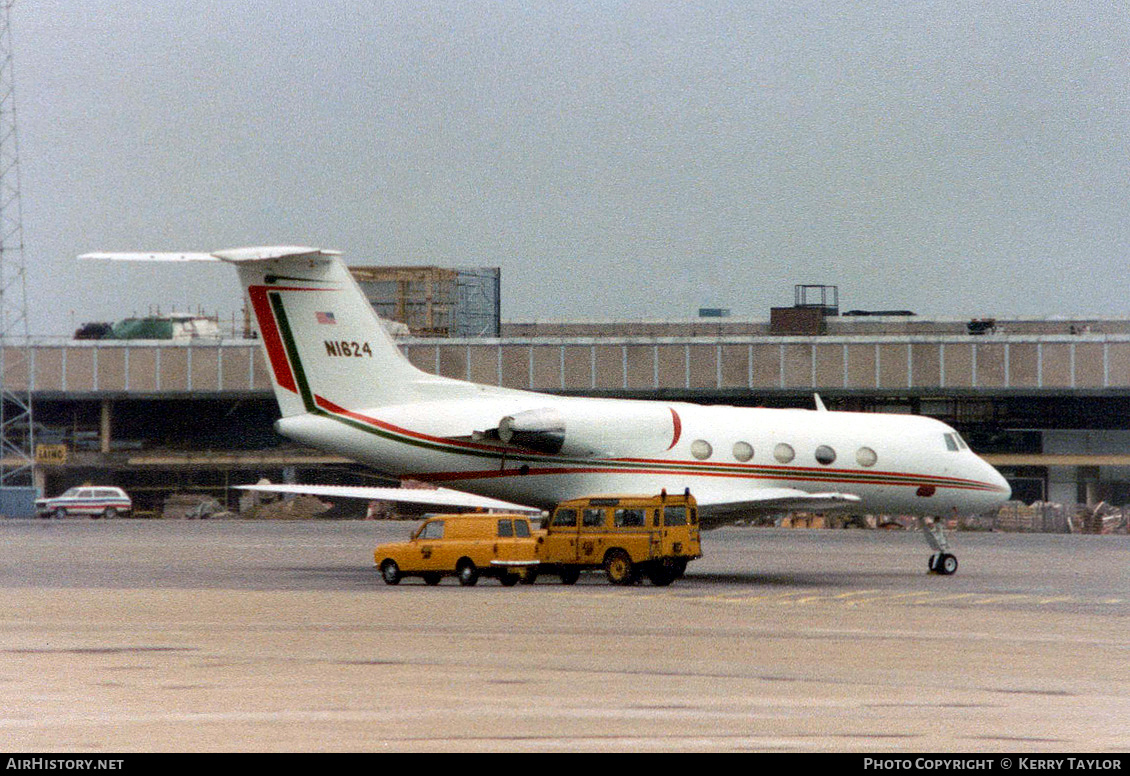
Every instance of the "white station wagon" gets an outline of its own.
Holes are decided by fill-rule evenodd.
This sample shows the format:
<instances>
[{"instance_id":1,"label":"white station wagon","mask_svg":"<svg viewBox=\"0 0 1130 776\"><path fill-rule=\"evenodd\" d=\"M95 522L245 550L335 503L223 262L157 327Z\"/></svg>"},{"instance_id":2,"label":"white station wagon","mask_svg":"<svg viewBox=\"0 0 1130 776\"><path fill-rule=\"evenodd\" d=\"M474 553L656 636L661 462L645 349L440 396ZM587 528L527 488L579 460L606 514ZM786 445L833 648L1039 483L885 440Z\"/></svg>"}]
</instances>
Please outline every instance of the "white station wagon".
<instances>
[{"instance_id":1,"label":"white station wagon","mask_svg":"<svg viewBox=\"0 0 1130 776\"><path fill-rule=\"evenodd\" d=\"M64 518L73 515L87 515L93 518L128 516L132 508L131 498L121 488L91 486L71 488L59 496L52 498L37 499L35 503L37 513L42 517Z\"/></svg>"}]
</instances>

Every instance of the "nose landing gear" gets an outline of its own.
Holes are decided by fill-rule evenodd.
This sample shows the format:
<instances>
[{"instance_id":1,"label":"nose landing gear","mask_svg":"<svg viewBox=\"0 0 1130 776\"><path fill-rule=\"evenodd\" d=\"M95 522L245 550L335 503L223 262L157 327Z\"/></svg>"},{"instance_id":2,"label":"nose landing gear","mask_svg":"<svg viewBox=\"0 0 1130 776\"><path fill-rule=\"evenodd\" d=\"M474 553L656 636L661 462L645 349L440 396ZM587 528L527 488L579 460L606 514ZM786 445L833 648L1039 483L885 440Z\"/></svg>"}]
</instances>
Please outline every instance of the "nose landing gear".
<instances>
[{"instance_id":1,"label":"nose landing gear","mask_svg":"<svg viewBox=\"0 0 1130 776\"><path fill-rule=\"evenodd\" d=\"M950 575L956 572L958 565L957 557L949 553L937 553L930 556L929 563L929 568L930 572L942 575Z\"/></svg>"},{"instance_id":2,"label":"nose landing gear","mask_svg":"<svg viewBox=\"0 0 1130 776\"><path fill-rule=\"evenodd\" d=\"M934 552L930 557L928 567L930 572L946 576L954 574L958 567L958 560L950 551L948 541L945 534L942 520L938 517L928 521L926 518L917 518L928 544Z\"/></svg>"}]
</instances>

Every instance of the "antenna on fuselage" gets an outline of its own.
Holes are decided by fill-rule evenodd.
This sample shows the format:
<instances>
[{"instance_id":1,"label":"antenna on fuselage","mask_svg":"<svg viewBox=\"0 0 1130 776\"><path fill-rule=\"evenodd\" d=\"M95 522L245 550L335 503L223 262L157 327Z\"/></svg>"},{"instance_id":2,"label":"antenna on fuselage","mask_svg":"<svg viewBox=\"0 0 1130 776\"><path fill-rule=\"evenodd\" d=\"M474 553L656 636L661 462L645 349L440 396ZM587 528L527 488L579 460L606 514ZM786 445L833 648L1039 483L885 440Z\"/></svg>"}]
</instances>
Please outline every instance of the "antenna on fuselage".
<instances>
[{"instance_id":1,"label":"antenna on fuselage","mask_svg":"<svg viewBox=\"0 0 1130 776\"><path fill-rule=\"evenodd\" d=\"M816 406L816 411L821 412L826 412L827 409L818 393L814 393L814 397Z\"/></svg>"}]
</instances>

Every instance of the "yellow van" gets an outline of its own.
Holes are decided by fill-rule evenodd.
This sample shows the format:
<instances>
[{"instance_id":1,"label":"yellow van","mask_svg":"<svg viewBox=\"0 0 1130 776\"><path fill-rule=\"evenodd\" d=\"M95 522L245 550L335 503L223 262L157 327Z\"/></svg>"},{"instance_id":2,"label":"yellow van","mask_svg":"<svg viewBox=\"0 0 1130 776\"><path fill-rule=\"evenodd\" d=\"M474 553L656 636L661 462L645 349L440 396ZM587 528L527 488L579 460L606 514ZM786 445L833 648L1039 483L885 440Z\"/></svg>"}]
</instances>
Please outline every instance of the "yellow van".
<instances>
[{"instance_id":1,"label":"yellow van","mask_svg":"<svg viewBox=\"0 0 1130 776\"><path fill-rule=\"evenodd\" d=\"M574 584L583 569L603 568L610 582L619 585L635 584L643 574L655 585L667 585L683 575L690 560L701 557L697 504L691 494L669 495L664 492L655 496L604 496L570 500L558 505L547 522L544 536L538 537L536 555L539 565L528 570L523 581L541 573L558 574L564 584Z\"/></svg>"},{"instance_id":2,"label":"yellow van","mask_svg":"<svg viewBox=\"0 0 1130 776\"><path fill-rule=\"evenodd\" d=\"M475 585L481 576L495 576L505 586L516 584L525 569L538 564L535 557L536 533L531 527L529 516L521 514L450 514L429 517L413 534L409 541L378 546L374 552L375 565L388 585L397 585L405 576L419 576L429 585L437 585L444 576L455 575L463 586Z\"/></svg>"}]
</instances>

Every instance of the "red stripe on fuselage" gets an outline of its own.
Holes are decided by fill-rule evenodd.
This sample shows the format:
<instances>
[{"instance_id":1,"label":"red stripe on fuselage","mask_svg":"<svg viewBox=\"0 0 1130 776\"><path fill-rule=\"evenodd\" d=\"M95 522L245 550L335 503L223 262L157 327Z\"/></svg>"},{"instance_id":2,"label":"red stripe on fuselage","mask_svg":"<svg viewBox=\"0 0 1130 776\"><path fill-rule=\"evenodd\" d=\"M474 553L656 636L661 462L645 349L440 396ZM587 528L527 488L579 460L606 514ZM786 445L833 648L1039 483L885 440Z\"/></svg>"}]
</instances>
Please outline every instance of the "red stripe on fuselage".
<instances>
[{"instance_id":1,"label":"red stripe on fuselage","mask_svg":"<svg viewBox=\"0 0 1130 776\"><path fill-rule=\"evenodd\" d=\"M727 472L696 469L691 463L686 469L665 468L649 469L630 469L594 466L584 467L530 467L524 470L518 468L434 473L409 473L402 477L427 482L448 482L524 476L603 473L608 474L659 475L781 481L813 480L803 477L803 471L796 473L786 469L778 473ZM922 481L910 479L904 482L881 479L852 478L848 479L822 478L814 481L829 485L850 486L867 485L897 487L922 487ZM987 484L971 482L969 484L928 482L931 487L959 490L992 491L997 490ZM908 478L915 475L900 475ZM628 459L612 459L618 461Z\"/></svg>"},{"instance_id":2,"label":"red stripe on fuselage","mask_svg":"<svg viewBox=\"0 0 1130 776\"><path fill-rule=\"evenodd\" d=\"M328 292L336 289L309 287L250 285L248 292L267 354L278 386L298 394L298 387L268 295L268 291L315 291Z\"/></svg>"},{"instance_id":3,"label":"red stripe on fuselage","mask_svg":"<svg viewBox=\"0 0 1130 776\"><path fill-rule=\"evenodd\" d=\"M270 286L248 286L248 292L271 367L274 373L276 383L281 387L297 394L297 386L278 328L267 294Z\"/></svg>"},{"instance_id":4,"label":"red stripe on fuselage","mask_svg":"<svg viewBox=\"0 0 1130 776\"><path fill-rule=\"evenodd\" d=\"M673 420L673 439L671 445L666 449L670 450L673 449L678 442L681 436L681 420L678 414L674 408L669 408L671 412Z\"/></svg>"},{"instance_id":5,"label":"red stripe on fuselage","mask_svg":"<svg viewBox=\"0 0 1130 776\"><path fill-rule=\"evenodd\" d=\"M314 399L317 406L332 414L335 414L394 433L429 442L502 454L514 452L508 448L459 440L446 437L438 437L414 431L368 416L347 409L330 401L319 395L315 395ZM537 456L536 452L529 455Z\"/></svg>"},{"instance_id":6,"label":"red stripe on fuselage","mask_svg":"<svg viewBox=\"0 0 1130 776\"><path fill-rule=\"evenodd\" d=\"M426 473L422 472L403 475L408 478L431 482L490 479L514 476L574 474L583 473L641 474L772 480L782 481L812 479L804 475L825 474L816 481L837 485L881 485L899 487L917 487L926 482L935 486L960 490L995 490L989 483L938 476L875 472L861 476L849 470L832 470L802 467L793 468L781 467L776 471L759 470L755 473L743 464L707 464L691 461L627 458L609 459L608 463L655 464L664 468L626 468L595 465L529 467L524 472L518 468ZM325 411L391 432L424 441L501 454L514 453L509 449L420 433L346 409L316 394L314 402ZM522 458L553 458L535 453L523 453ZM840 472L852 476L840 478L832 476ZM903 478L903 481L893 481L888 478Z\"/></svg>"}]
</instances>

